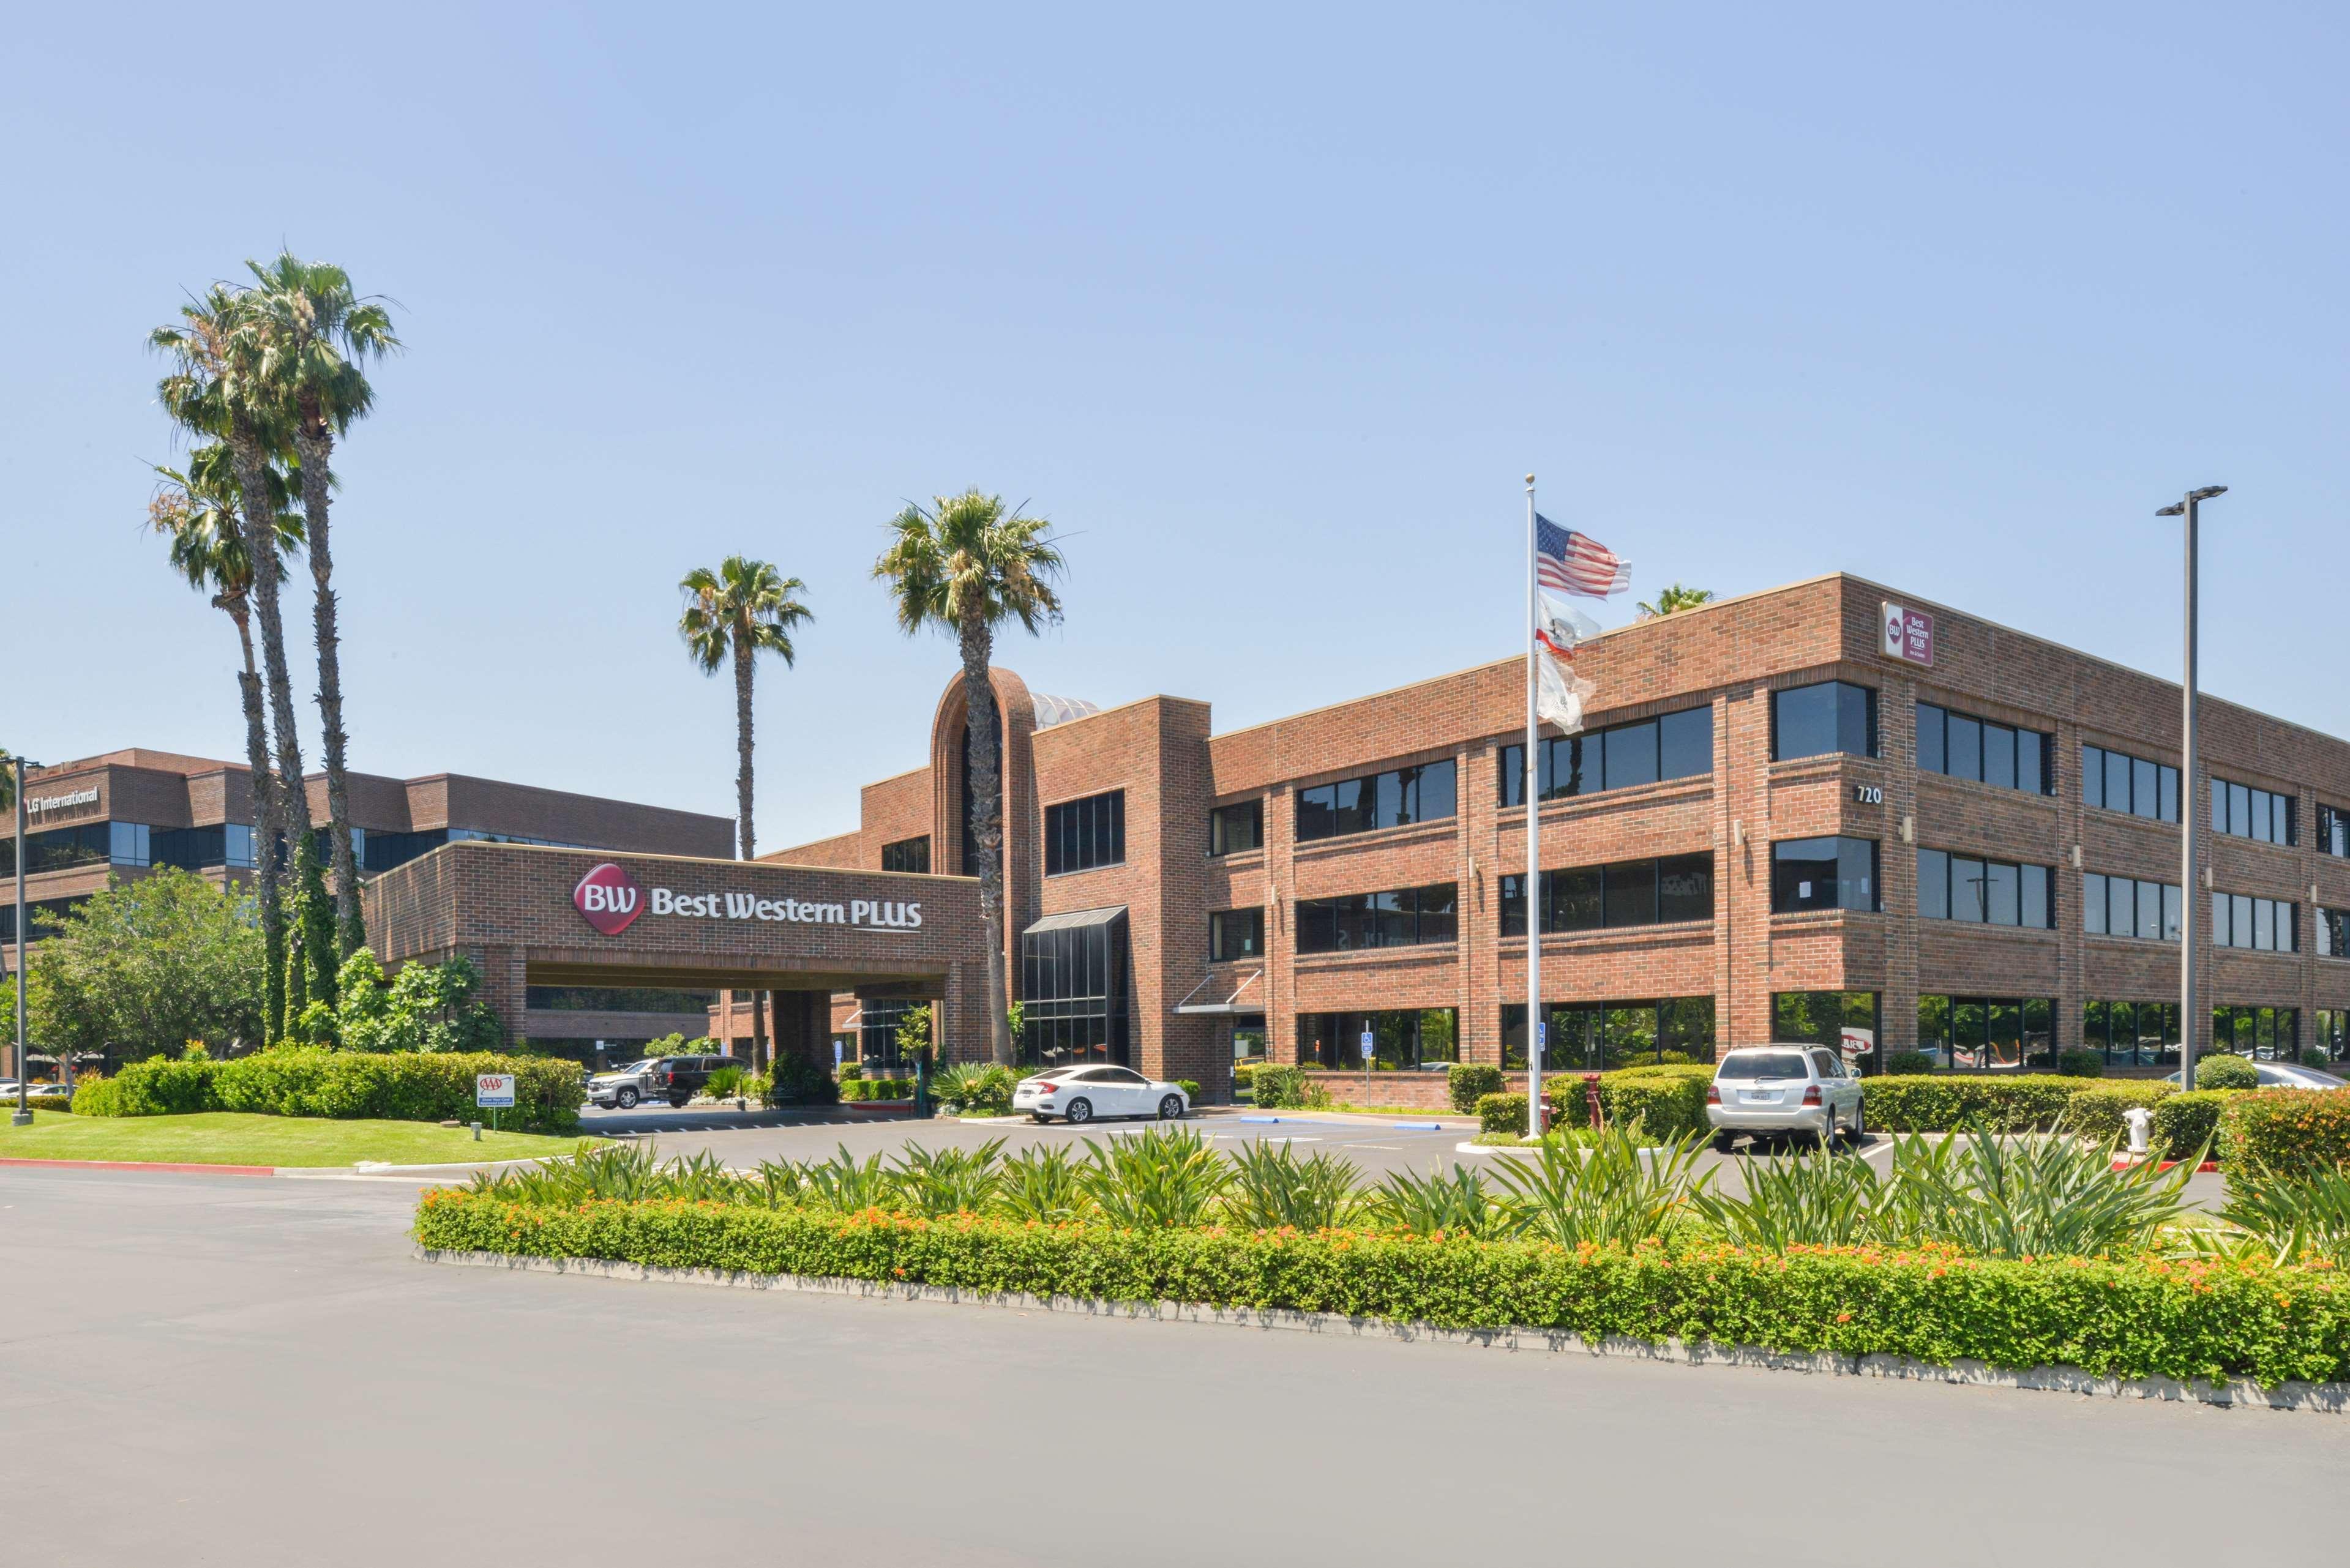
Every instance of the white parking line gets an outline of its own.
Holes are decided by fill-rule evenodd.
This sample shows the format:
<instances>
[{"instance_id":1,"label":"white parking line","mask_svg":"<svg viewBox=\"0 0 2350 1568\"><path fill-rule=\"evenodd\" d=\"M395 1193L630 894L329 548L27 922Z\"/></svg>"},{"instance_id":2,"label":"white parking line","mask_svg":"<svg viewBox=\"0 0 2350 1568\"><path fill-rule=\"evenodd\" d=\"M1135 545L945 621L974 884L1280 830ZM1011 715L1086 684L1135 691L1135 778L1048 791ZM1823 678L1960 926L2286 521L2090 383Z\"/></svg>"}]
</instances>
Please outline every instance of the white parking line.
<instances>
[{"instance_id":1,"label":"white parking line","mask_svg":"<svg viewBox=\"0 0 2350 1568\"><path fill-rule=\"evenodd\" d=\"M1388 1146L1363 1144L1345 1144L1343 1147L1354 1149L1378 1150L1390 1152L1399 1151L1400 1146Z\"/></svg>"}]
</instances>

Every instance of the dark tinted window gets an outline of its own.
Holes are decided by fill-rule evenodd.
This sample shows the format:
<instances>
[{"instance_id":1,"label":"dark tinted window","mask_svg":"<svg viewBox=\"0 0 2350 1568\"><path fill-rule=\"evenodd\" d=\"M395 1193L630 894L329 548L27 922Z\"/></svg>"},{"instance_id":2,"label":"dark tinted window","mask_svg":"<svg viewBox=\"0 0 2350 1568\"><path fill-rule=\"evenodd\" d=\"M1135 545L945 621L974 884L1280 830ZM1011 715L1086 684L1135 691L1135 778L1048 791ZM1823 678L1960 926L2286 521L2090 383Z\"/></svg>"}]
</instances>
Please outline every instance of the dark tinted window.
<instances>
[{"instance_id":1,"label":"dark tinted window","mask_svg":"<svg viewBox=\"0 0 2350 1568\"><path fill-rule=\"evenodd\" d=\"M1296 796L1297 837L1302 842L1453 816L1456 809L1456 763L1445 760L1301 790Z\"/></svg>"},{"instance_id":2,"label":"dark tinted window","mask_svg":"<svg viewBox=\"0 0 2350 1568\"><path fill-rule=\"evenodd\" d=\"M1655 783L1659 779L1657 727L1653 722L1624 726L1605 735L1606 748L1604 788L1613 790Z\"/></svg>"},{"instance_id":3,"label":"dark tinted window","mask_svg":"<svg viewBox=\"0 0 2350 1568\"><path fill-rule=\"evenodd\" d=\"M1657 923L1656 860L1648 859L1612 864L1604 869L1605 918L1608 925L1642 926Z\"/></svg>"},{"instance_id":4,"label":"dark tinted window","mask_svg":"<svg viewBox=\"0 0 2350 1568\"><path fill-rule=\"evenodd\" d=\"M1749 1081L1808 1078L1805 1054L1800 1052L1735 1052L1724 1057L1716 1069L1717 1080Z\"/></svg>"},{"instance_id":5,"label":"dark tinted window","mask_svg":"<svg viewBox=\"0 0 2350 1568\"><path fill-rule=\"evenodd\" d=\"M1700 708L1569 736L1543 739L1537 750L1538 788L1542 800L1560 799L1667 780L1712 774L1712 716L1711 708ZM1523 747L1520 742L1501 746L1498 760L1498 800L1504 808L1523 805Z\"/></svg>"},{"instance_id":6,"label":"dark tinted window","mask_svg":"<svg viewBox=\"0 0 2350 1568\"><path fill-rule=\"evenodd\" d=\"M2297 843L2294 800L2291 795L2216 779L2212 780L2213 827L2220 832L2280 846Z\"/></svg>"},{"instance_id":7,"label":"dark tinted window","mask_svg":"<svg viewBox=\"0 0 2350 1568\"><path fill-rule=\"evenodd\" d=\"M1820 909L1875 910L1877 907L1877 841L1849 837L1825 837L1780 841L1773 845L1773 909L1779 913Z\"/></svg>"},{"instance_id":8,"label":"dark tinted window","mask_svg":"<svg viewBox=\"0 0 2350 1568\"><path fill-rule=\"evenodd\" d=\"M1700 708L1661 716L1656 722L1658 728L1660 779L1672 779L1712 774L1713 716L1711 708Z\"/></svg>"},{"instance_id":9,"label":"dark tinted window","mask_svg":"<svg viewBox=\"0 0 2350 1568\"><path fill-rule=\"evenodd\" d=\"M1297 948L1301 953L1355 950L1453 940L1457 936L1457 904L1455 885L1443 885L1298 901L1295 905Z\"/></svg>"},{"instance_id":10,"label":"dark tinted window","mask_svg":"<svg viewBox=\"0 0 2350 1568\"><path fill-rule=\"evenodd\" d=\"M1045 869L1048 876L1121 863L1124 859L1124 802L1122 789L1051 806L1045 811Z\"/></svg>"},{"instance_id":11,"label":"dark tinted window","mask_svg":"<svg viewBox=\"0 0 2350 1568\"><path fill-rule=\"evenodd\" d=\"M1263 843L1263 804L1261 799L1253 799L1212 809L1210 815L1210 855L1219 856L1257 849ZM1301 820L1304 809L1301 802Z\"/></svg>"},{"instance_id":12,"label":"dark tinted window","mask_svg":"<svg viewBox=\"0 0 2350 1568\"><path fill-rule=\"evenodd\" d=\"M1713 865L1711 852L1544 872L1542 929L1548 934L1712 919L1713 911ZM1500 935L1522 938L1525 933L1523 876L1504 876L1501 880Z\"/></svg>"},{"instance_id":13,"label":"dark tinted window","mask_svg":"<svg viewBox=\"0 0 2350 1568\"><path fill-rule=\"evenodd\" d=\"M1776 691L1773 697L1773 758L1779 760L1839 753L1865 756L1877 755L1876 691L1842 682L1832 681Z\"/></svg>"},{"instance_id":14,"label":"dark tinted window","mask_svg":"<svg viewBox=\"0 0 2350 1568\"><path fill-rule=\"evenodd\" d=\"M915 873L928 873L930 869L930 839L926 835L883 845L881 854L881 868L887 871Z\"/></svg>"},{"instance_id":15,"label":"dark tinted window","mask_svg":"<svg viewBox=\"0 0 2350 1568\"><path fill-rule=\"evenodd\" d=\"M1263 909L1255 908L1211 913L1210 919L1210 957L1212 961L1260 956L1263 951Z\"/></svg>"},{"instance_id":16,"label":"dark tinted window","mask_svg":"<svg viewBox=\"0 0 2350 1568\"><path fill-rule=\"evenodd\" d=\"M2178 775L2176 768L2085 743L2082 749L2083 769L2082 797L2086 805L2150 819L2175 822L2178 820Z\"/></svg>"}]
</instances>

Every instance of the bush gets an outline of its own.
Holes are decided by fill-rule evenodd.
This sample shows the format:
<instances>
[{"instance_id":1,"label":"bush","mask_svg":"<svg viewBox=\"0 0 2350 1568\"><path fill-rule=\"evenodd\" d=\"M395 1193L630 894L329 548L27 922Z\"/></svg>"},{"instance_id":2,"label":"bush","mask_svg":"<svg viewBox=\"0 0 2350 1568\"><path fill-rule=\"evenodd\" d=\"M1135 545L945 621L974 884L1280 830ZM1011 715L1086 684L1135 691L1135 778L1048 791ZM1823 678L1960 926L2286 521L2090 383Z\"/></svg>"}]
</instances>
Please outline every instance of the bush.
<instances>
[{"instance_id":1,"label":"bush","mask_svg":"<svg viewBox=\"0 0 2350 1568\"><path fill-rule=\"evenodd\" d=\"M125 1108L119 1080L104 1078L95 1074L88 1074L80 1079L69 1107L73 1114L92 1116L120 1116L134 1114Z\"/></svg>"},{"instance_id":2,"label":"bush","mask_svg":"<svg viewBox=\"0 0 2350 1568\"><path fill-rule=\"evenodd\" d=\"M740 1065L732 1065L711 1072L706 1082L705 1092L712 1099L733 1099L740 1093L747 1093L744 1087L748 1075L745 1068Z\"/></svg>"},{"instance_id":3,"label":"bush","mask_svg":"<svg viewBox=\"0 0 2350 1568\"><path fill-rule=\"evenodd\" d=\"M777 1055L761 1097L764 1106L837 1104L842 1098L847 1081L836 1084L828 1066L786 1053Z\"/></svg>"},{"instance_id":4,"label":"bush","mask_svg":"<svg viewBox=\"0 0 2350 1568\"><path fill-rule=\"evenodd\" d=\"M1201 1096L1201 1085L1195 1081L1185 1079L1173 1080L1179 1088L1185 1094L1188 1103L1195 1106L1199 1104ZM1008 1109L1009 1101L1007 1097L1006 1105Z\"/></svg>"},{"instance_id":5,"label":"bush","mask_svg":"<svg viewBox=\"0 0 2350 1568\"><path fill-rule=\"evenodd\" d=\"M1503 1092L1504 1080L1502 1069L1495 1065L1478 1064L1455 1064L1449 1068L1448 1084L1450 1102L1453 1109L1463 1114L1475 1114L1478 1104L1483 1097Z\"/></svg>"},{"instance_id":6,"label":"bush","mask_svg":"<svg viewBox=\"0 0 2350 1568\"><path fill-rule=\"evenodd\" d=\"M1783 1354L1898 1355L1940 1365L1970 1359L2012 1369L2066 1364L2107 1376L2330 1381L2350 1376L2350 1298L2333 1272L2272 1267L2261 1262L2184 1263L2147 1259L1969 1259L1947 1248L1751 1251L1733 1247L1586 1246L1342 1231L1309 1233L1016 1222L960 1215L938 1219L749 1203L607 1200L540 1207L488 1193L440 1189L423 1195L412 1233L427 1250L618 1260L650 1266L820 1277L1136 1303L1166 1300L1358 1316L1466 1330L1523 1326L1601 1337L1763 1346Z\"/></svg>"},{"instance_id":7,"label":"bush","mask_svg":"<svg viewBox=\"0 0 2350 1568\"><path fill-rule=\"evenodd\" d=\"M942 1111L955 1115L978 1116L1003 1116L1010 1113L1016 1081L1008 1068L994 1063L959 1063L933 1077L931 1088Z\"/></svg>"},{"instance_id":8,"label":"bush","mask_svg":"<svg viewBox=\"0 0 2350 1568\"><path fill-rule=\"evenodd\" d=\"M2154 1106L2153 1149L2160 1158L2178 1160L2219 1154L2217 1135L2220 1116L2230 1101L2247 1093L2243 1090L2225 1089L2172 1093Z\"/></svg>"},{"instance_id":9,"label":"bush","mask_svg":"<svg viewBox=\"0 0 2350 1568\"><path fill-rule=\"evenodd\" d=\"M1266 1064L1257 1067L1253 1076L1254 1104L1260 1108L1300 1107L1305 1105L1306 1086L1303 1071L1295 1065Z\"/></svg>"},{"instance_id":10,"label":"bush","mask_svg":"<svg viewBox=\"0 0 2350 1568\"><path fill-rule=\"evenodd\" d=\"M1927 1053L1915 1050L1889 1051L1884 1057L1880 1076L1928 1075L1936 1071L1934 1057Z\"/></svg>"},{"instance_id":11,"label":"bush","mask_svg":"<svg viewBox=\"0 0 2350 1568\"><path fill-rule=\"evenodd\" d=\"M2063 1122L2064 1128L2098 1145L2126 1145L2126 1112L2133 1108L2156 1108L2160 1101L2175 1092L2174 1086L2158 1080L2128 1080L2099 1084L2081 1090L2067 1103ZM2150 1130L2150 1147L2154 1147Z\"/></svg>"},{"instance_id":12,"label":"bush","mask_svg":"<svg viewBox=\"0 0 2350 1568\"><path fill-rule=\"evenodd\" d=\"M2258 1071L2252 1061L2241 1056L2224 1053L2199 1058L2196 1066L2196 1085L2199 1090L2249 1090L2258 1086Z\"/></svg>"},{"instance_id":13,"label":"bush","mask_svg":"<svg viewBox=\"0 0 2350 1568\"><path fill-rule=\"evenodd\" d=\"M1479 1118L1482 1132L1520 1134L1525 1131L1528 1120L1528 1099L1523 1093L1500 1093L1486 1095L1474 1103L1474 1110Z\"/></svg>"},{"instance_id":14,"label":"bush","mask_svg":"<svg viewBox=\"0 0 2350 1568\"><path fill-rule=\"evenodd\" d=\"M577 1064L568 1060L458 1053L362 1054L310 1047L282 1047L224 1062L170 1061L160 1057L128 1066L86 1104L78 1095L75 1110L87 1115L148 1116L214 1110L342 1119L368 1118L428 1121L474 1118L475 1075L485 1073L511 1073L516 1076L516 1106L500 1116L501 1124L520 1131L576 1131L582 1096Z\"/></svg>"},{"instance_id":15,"label":"bush","mask_svg":"<svg viewBox=\"0 0 2350 1568\"><path fill-rule=\"evenodd\" d=\"M1653 1137L1669 1140L1708 1129L1706 1092L1714 1073L1711 1064L1647 1064L1599 1075L1601 1110L1608 1123L1640 1121ZM1544 1095L1552 1106L1554 1126L1586 1127L1590 1122L1584 1078L1575 1075L1553 1079L1544 1085Z\"/></svg>"},{"instance_id":16,"label":"bush","mask_svg":"<svg viewBox=\"0 0 2350 1568\"><path fill-rule=\"evenodd\" d=\"M2101 1052L2082 1048L2068 1048L2058 1053L2056 1070L2059 1075L2087 1078L2103 1077L2105 1070L2105 1062Z\"/></svg>"},{"instance_id":17,"label":"bush","mask_svg":"<svg viewBox=\"0 0 2350 1568\"><path fill-rule=\"evenodd\" d=\"M1864 1081L1866 1113L1870 1123L1886 1132L1951 1131L1964 1126L1980 1126L1997 1132L2043 1130L2057 1126L2072 1098L2083 1091L2086 1081L2050 1075L2002 1076L1937 1074L1928 1076L1882 1075Z\"/></svg>"},{"instance_id":18,"label":"bush","mask_svg":"<svg viewBox=\"0 0 2350 1568\"><path fill-rule=\"evenodd\" d=\"M2319 1092L2282 1089L2240 1095L2224 1106L2219 1123L2220 1157L2232 1172L2293 1175L2350 1165L2350 1089Z\"/></svg>"}]
</instances>

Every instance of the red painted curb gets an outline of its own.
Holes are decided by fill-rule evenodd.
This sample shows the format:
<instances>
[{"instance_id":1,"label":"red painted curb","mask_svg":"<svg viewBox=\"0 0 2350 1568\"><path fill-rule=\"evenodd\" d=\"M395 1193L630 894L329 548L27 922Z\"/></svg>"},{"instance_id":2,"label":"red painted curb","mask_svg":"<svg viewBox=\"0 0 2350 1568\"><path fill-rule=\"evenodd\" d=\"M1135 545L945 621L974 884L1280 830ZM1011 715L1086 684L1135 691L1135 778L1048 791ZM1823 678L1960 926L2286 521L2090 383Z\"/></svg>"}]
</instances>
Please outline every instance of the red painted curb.
<instances>
[{"instance_id":1,"label":"red painted curb","mask_svg":"<svg viewBox=\"0 0 2350 1568\"><path fill-rule=\"evenodd\" d=\"M173 1173L212 1173L266 1177L274 1176L276 1168L221 1164L112 1161L30 1158L0 1157L0 1166L169 1172Z\"/></svg>"},{"instance_id":2,"label":"red painted curb","mask_svg":"<svg viewBox=\"0 0 2350 1568\"><path fill-rule=\"evenodd\" d=\"M2113 1160L2111 1168L2118 1172L2133 1168L2137 1162L2124 1157L2117 1157ZM2196 1167L2196 1173L2217 1173L2220 1169L2219 1162L2206 1159ZM2178 1162L2166 1160L2158 1163L2158 1171L2166 1171L2175 1168Z\"/></svg>"}]
</instances>

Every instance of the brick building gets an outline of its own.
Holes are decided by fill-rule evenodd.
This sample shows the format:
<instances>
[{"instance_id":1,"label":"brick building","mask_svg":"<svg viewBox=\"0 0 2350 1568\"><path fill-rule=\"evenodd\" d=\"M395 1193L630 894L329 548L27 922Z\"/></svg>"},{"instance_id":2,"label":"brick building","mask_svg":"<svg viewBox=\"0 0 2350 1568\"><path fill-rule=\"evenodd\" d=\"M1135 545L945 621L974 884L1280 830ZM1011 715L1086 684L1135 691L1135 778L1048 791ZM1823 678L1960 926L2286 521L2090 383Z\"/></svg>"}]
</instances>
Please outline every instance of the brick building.
<instances>
[{"instance_id":1,"label":"brick building","mask_svg":"<svg viewBox=\"0 0 2350 1568\"><path fill-rule=\"evenodd\" d=\"M131 748L34 771L27 776L26 911L35 934L113 879L143 877L161 867L182 867L219 884L249 877L254 862L254 807L250 770L244 764ZM727 818L447 774L404 780L353 773L348 778L356 853L364 877L378 877L450 843L485 841L673 855L725 857L732 853L733 824ZM615 1049L674 1032L703 1033L715 992L677 987L588 990L545 985L518 1011L516 1031L544 1047L590 1056L599 1038ZM16 968L12 885L0 897L0 946L10 973ZM307 779L310 813L323 848L328 812L324 774ZM14 877L14 839L0 834L0 877Z\"/></svg>"},{"instance_id":2,"label":"brick building","mask_svg":"<svg viewBox=\"0 0 2350 1568\"><path fill-rule=\"evenodd\" d=\"M2202 1047L2340 1057L2350 1008L2350 744L2206 696L2202 778L2178 778L2179 691L2173 683L1839 574L1625 627L1584 644L1577 668L1596 686L1584 734L1541 746L1543 977L1552 1064L1578 1067L1780 1038L1838 1043L1868 1072L1891 1050L1923 1049L1950 1071L2028 1069L2086 1045L2121 1072L2169 1071L2178 1046L2177 934L2191 895L2212 1014L2191 1022ZM1391 1088L1430 1094L1451 1060L1523 1065L1526 1043L1523 663L1515 658L1232 732L1214 733L1206 702L1156 696L1104 711L1035 694L1010 670L993 676L1005 741L1006 952L1028 1061L1112 1058L1222 1093L1235 1058L1358 1070L1364 1033ZM864 788L858 830L764 857L797 866L965 872L963 697L956 681L933 714L924 765ZM842 993L832 1002L833 1033L849 1052L888 1056L900 1002ZM2204 839L2209 888L2178 889L2180 819ZM715 1011L720 1038L749 1037L747 992ZM1906 647L1884 624L1898 606L1915 624Z\"/></svg>"}]
</instances>

